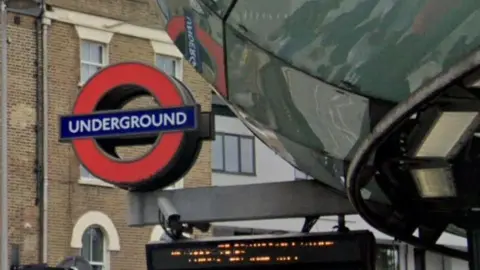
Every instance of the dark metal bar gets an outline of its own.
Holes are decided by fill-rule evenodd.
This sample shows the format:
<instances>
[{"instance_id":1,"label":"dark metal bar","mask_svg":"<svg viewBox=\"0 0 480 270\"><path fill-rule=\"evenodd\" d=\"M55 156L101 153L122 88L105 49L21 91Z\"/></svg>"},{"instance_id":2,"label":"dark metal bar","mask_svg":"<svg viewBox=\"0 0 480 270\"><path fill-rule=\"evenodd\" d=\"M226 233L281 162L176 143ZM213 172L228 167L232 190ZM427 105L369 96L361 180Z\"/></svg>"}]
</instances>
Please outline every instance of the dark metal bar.
<instances>
[{"instance_id":1,"label":"dark metal bar","mask_svg":"<svg viewBox=\"0 0 480 270\"><path fill-rule=\"evenodd\" d=\"M480 229L472 229L467 232L467 238L469 258L469 269L472 270L480 270Z\"/></svg>"}]
</instances>

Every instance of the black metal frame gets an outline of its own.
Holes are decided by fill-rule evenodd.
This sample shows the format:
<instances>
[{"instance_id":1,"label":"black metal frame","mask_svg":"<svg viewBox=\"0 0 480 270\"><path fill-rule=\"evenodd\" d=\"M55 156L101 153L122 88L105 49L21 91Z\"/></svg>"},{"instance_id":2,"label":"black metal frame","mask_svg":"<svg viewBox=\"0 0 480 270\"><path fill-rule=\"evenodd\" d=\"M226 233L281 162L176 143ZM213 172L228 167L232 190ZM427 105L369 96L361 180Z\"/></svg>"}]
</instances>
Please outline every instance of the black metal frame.
<instances>
[{"instance_id":1,"label":"black metal frame","mask_svg":"<svg viewBox=\"0 0 480 270\"><path fill-rule=\"evenodd\" d=\"M424 249L415 248L414 251L414 264L415 270L426 270L426 250Z\"/></svg>"},{"instance_id":2,"label":"black metal frame","mask_svg":"<svg viewBox=\"0 0 480 270\"><path fill-rule=\"evenodd\" d=\"M374 212L363 199L360 190L377 174L377 170L370 161L372 156L380 145L388 138L397 131L399 126L406 121L415 113L422 110L440 96L451 87L459 86L462 87L464 77L471 75L480 64L480 50L473 53L463 61L429 82L410 96L410 98L393 109L379 122L371 134L359 148L349 168L347 180L347 192L350 200L363 218L372 226L388 234L397 236L400 240L438 252L446 254L450 256L468 260L470 256L465 252L456 250L443 246L435 244L436 240L433 242L411 235L418 225L415 220L398 220L397 223L388 222L386 217ZM441 229L446 229L446 224L438 224L437 229ZM411 208L407 213L411 213ZM416 218L420 218L417 214Z\"/></svg>"},{"instance_id":3,"label":"black metal frame","mask_svg":"<svg viewBox=\"0 0 480 270\"><path fill-rule=\"evenodd\" d=\"M478 229L474 229L476 230L472 230L467 233L467 239L469 250L468 248L469 260L469 266L470 270L479 270L480 268L480 230Z\"/></svg>"},{"instance_id":4,"label":"black metal frame","mask_svg":"<svg viewBox=\"0 0 480 270\"><path fill-rule=\"evenodd\" d=\"M231 110L228 106L217 104L212 104L212 111L215 115L228 117L237 118L237 117ZM213 96L219 97L215 94Z\"/></svg>"}]
</instances>

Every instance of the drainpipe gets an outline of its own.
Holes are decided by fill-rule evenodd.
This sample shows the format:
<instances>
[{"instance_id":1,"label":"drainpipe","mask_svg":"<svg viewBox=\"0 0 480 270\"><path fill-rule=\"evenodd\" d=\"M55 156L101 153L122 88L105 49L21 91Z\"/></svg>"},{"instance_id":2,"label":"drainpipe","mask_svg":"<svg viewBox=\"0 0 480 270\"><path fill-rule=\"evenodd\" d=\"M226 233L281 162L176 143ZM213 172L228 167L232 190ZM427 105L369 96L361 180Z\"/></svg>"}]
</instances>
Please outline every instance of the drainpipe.
<instances>
[{"instance_id":1,"label":"drainpipe","mask_svg":"<svg viewBox=\"0 0 480 270\"><path fill-rule=\"evenodd\" d=\"M47 263L48 259L48 218L47 214L48 204L48 122L47 67L47 28L50 23L48 18L45 18L45 3L42 1L41 11L36 20L36 45L37 51L36 55L37 73L37 116L36 131L37 135L36 148L37 155L36 160L37 193L36 204L39 208L39 223L41 230L38 252L39 263Z\"/></svg>"},{"instance_id":2,"label":"drainpipe","mask_svg":"<svg viewBox=\"0 0 480 270\"><path fill-rule=\"evenodd\" d=\"M35 127L36 137L36 154L35 163L36 185L36 192L35 205L39 207L39 223L40 229L42 226L42 206L41 199L42 197L41 192L43 179L42 160L43 156L42 141L43 132L42 134L42 109L41 105L42 99L42 60L41 56L42 22L42 14L39 14L35 21L36 32L35 30L36 60L35 59L36 68L36 123ZM38 259L40 263L42 253L42 248L40 245L38 248ZM41 243L43 236L40 236L39 243Z\"/></svg>"},{"instance_id":3,"label":"drainpipe","mask_svg":"<svg viewBox=\"0 0 480 270\"><path fill-rule=\"evenodd\" d=\"M48 263L48 206L49 170L48 157L49 153L48 149L49 129L49 106L48 83L48 27L51 23L51 20L42 15L42 25L43 29L42 34L42 54L43 52L42 61L43 65L42 76L43 83L42 87L43 93L43 142L43 195L42 193L43 201L43 222L42 227L43 231L42 233L43 237L42 246L43 253L42 255L43 263ZM43 11L46 8L44 2Z\"/></svg>"}]
</instances>

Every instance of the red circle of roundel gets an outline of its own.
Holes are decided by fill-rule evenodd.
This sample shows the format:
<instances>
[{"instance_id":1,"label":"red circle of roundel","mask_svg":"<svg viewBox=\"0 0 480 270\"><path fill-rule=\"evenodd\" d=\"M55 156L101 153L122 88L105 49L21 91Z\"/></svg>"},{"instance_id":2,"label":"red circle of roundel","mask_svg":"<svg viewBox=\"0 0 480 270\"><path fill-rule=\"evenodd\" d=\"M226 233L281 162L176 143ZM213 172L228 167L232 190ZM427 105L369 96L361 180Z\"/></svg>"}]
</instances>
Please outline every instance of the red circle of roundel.
<instances>
[{"instance_id":1,"label":"red circle of roundel","mask_svg":"<svg viewBox=\"0 0 480 270\"><path fill-rule=\"evenodd\" d=\"M88 171L98 178L114 184L138 184L163 170L175 156L181 145L184 136L183 132L164 133L152 150L145 156L137 160L131 161L116 160L109 157L97 146L94 138L78 139L73 140L73 147L80 161ZM108 67L102 70L85 84L74 105L73 114L91 114L103 96L114 88L123 85L137 85L146 89L155 97L162 107L177 107L185 105L181 95L175 86L165 74L153 67L138 63L123 63Z\"/></svg>"},{"instance_id":2,"label":"red circle of roundel","mask_svg":"<svg viewBox=\"0 0 480 270\"><path fill-rule=\"evenodd\" d=\"M216 71L215 86L221 95L228 98L228 94L226 84L225 69L224 58L224 54L223 47L219 44L205 31L201 27L197 26L195 29L200 45L205 49L211 58L215 61L216 67ZM171 39L175 41L178 37L178 36L186 31L185 26L185 17L181 16L171 18L168 22L167 27L167 32Z\"/></svg>"}]
</instances>

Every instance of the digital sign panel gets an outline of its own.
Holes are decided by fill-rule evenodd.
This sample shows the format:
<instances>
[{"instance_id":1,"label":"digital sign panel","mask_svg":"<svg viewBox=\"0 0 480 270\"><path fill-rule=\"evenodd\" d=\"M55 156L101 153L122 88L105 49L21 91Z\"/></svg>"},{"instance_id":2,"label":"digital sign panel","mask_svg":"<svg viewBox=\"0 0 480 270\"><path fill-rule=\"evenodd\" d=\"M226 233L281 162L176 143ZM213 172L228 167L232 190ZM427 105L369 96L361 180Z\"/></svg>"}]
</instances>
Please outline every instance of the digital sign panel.
<instances>
[{"instance_id":1,"label":"digital sign panel","mask_svg":"<svg viewBox=\"0 0 480 270\"><path fill-rule=\"evenodd\" d=\"M295 267L302 267L306 269L363 269L367 270L374 269L375 251L375 239L372 233L367 231L357 231L348 233L296 234L239 237L229 238L216 238L201 240L183 240L167 243L154 243L146 245L148 270L193 270L222 268L263 269L289 269Z\"/></svg>"}]
</instances>

